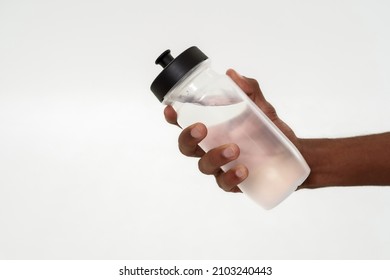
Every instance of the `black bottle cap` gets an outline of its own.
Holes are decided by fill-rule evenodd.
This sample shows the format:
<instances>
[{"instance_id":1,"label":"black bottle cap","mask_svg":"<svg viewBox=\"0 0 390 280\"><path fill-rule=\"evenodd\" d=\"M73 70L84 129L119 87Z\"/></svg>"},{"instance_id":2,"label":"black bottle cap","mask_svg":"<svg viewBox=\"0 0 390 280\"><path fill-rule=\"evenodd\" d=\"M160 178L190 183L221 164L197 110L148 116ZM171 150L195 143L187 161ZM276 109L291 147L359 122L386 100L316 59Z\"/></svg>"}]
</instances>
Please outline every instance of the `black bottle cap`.
<instances>
[{"instance_id":1,"label":"black bottle cap","mask_svg":"<svg viewBox=\"0 0 390 280\"><path fill-rule=\"evenodd\" d=\"M162 72L158 75L151 85L151 90L159 100L161 102L163 101L164 97L176 84L183 77L191 70L200 63L209 58L201 51L195 46L194 46L187 49L174 59L170 53L170 49L164 52L156 59L155 64L159 64L164 68Z\"/></svg>"}]
</instances>

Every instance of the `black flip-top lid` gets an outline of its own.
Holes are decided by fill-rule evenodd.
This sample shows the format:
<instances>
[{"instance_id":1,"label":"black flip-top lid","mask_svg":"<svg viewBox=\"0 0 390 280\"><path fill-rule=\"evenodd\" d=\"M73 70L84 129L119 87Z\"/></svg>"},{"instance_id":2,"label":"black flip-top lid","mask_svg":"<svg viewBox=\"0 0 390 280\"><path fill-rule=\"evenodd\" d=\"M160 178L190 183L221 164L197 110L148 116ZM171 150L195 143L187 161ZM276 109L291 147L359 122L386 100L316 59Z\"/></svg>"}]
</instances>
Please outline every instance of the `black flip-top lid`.
<instances>
[{"instance_id":1,"label":"black flip-top lid","mask_svg":"<svg viewBox=\"0 0 390 280\"><path fill-rule=\"evenodd\" d=\"M164 52L156 59L155 64L159 64L164 68L162 72L158 75L151 85L151 90L159 100L161 102L163 101L164 97L178 81L197 65L208 58L206 55L195 46L194 46L187 49L174 59L170 53L170 49Z\"/></svg>"}]
</instances>

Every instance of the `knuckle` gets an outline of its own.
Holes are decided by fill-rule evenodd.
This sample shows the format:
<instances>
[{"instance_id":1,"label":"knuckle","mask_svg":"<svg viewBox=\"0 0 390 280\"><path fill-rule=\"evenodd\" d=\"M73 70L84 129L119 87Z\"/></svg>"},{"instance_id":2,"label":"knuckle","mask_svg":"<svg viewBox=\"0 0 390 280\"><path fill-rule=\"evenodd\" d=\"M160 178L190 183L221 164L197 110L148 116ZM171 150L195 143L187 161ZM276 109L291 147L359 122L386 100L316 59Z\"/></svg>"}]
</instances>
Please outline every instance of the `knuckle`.
<instances>
[{"instance_id":1,"label":"knuckle","mask_svg":"<svg viewBox=\"0 0 390 280\"><path fill-rule=\"evenodd\" d=\"M198 169L199 169L201 173L208 175L211 174L208 171L207 167L206 169L205 161L204 157L201 157L198 162Z\"/></svg>"},{"instance_id":2,"label":"knuckle","mask_svg":"<svg viewBox=\"0 0 390 280\"><path fill-rule=\"evenodd\" d=\"M255 79L251 78L248 78L249 82L250 83L252 87L256 88L260 88L259 82Z\"/></svg>"},{"instance_id":3,"label":"knuckle","mask_svg":"<svg viewBox=\"0 0 390 280\"><path fill-rule=\"evenodd\" d=\"M179 143L178 147L180 152L184 155L187 156L193 156L195 152L195 149L192 149L188 147L187 146L180 143Z\"/></svg>"},{"instance_id":4,"label":"knuckle","mask_svg":"<svg viewBox=\"0 0 390 280\"><path fill-rule=\"evenodd\" d=\"M198 162L198 167L201 172L205 174L210 175L215 174L220 168L220 164L216 156L215 155L214 151L210 151L202 156Z\"/></svg>"},{"instance_id":5,"label":"knuckle","mask_svg":"<svg viewBox=\"0 0 390 280\"><path fill-rule=\"evenodd\" d=\"M217 184L223 191L228 192L230 191L230 187L228 185L225 180L225 174L224 172L219 174L217 175L219 176L215 176Z\"/></svg>"}]
</instances>

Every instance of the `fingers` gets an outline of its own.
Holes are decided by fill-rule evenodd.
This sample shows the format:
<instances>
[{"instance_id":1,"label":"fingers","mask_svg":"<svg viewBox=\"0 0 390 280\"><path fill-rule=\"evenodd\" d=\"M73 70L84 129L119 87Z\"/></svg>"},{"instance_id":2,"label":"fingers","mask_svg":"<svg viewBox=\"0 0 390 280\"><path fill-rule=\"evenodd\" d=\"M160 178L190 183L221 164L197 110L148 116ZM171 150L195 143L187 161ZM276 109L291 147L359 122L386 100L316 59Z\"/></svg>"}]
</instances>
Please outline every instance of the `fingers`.
<instances>
[{"instance_id":1,"label":"fingers","mask_svg":"<svg viewBox=\"0 0 390 280\"><path fill-rule=\"evenodd\" d=\"M241 190L236 186L239 184L243 181L248 177L248 170L245 166L241 165L239 165L231 169L226 172L221 172L220 174L216 176L216 180L219 187L225 191L230 192L241 192Z\"/></svg>"},{"instance_id":2,"label":"fingers","mask_svg":"<svg viewBox=\"0 0 390 280\"><path fill-rule=\"evenodd\" d=\"M175 110L174 110L172 106L169 105L165 107L164 112L164 116L167 122L171 124L178 125L177 120L177 114Z\"/></svg>"},{"instance_id":3,"label":"fingers","mask_svg":"<svg viewBox=\"0 0 390 280\"><path fill-rule=\"evenodd\" d=\"M260 87L256 79L249 78L242 76L232 69L230 69L225 73L250 97L254 102L256 98L257 99L261 101L265 101L265 99L261 91Z\"/></svg>"},{"instance_id":4,"label":"fingers","mask_svg":"<svg viewBox=\"0 0 390 280\"><path fill-rule=\"evenodd\" d=\"M200 157L199 164L199 169L202 173L207 174L214 175L219 186L224 190L230 192L241 192L241 190L236 186L248 177L248 171L246 167L239 165L225 172L224 173L220 167L238 158L240 152L238 146L235 144L227 144L213 149L206 153L199 147L199 143L207 136L207 127L201 123L196 123L184 129L181 133L178 140L179 149L183 155L194 157ZM177 114L173 107L168 105L164 110L164 115L167 122L179 126L177 122ZM247 85L247 81L231 69L231 73L234 77L248 92L256 88L249 84Z\"/></svg>"},{"instance_id":5,"label":"fingers","mask_svg":"<svg viewBox=\"0 0 390 280\"><path fill-rule=\"evenodd\" d=\"M178 140L179 149L183 155L194 157L199 157L204 155L204 151L197 145L207 136L207 129L204 125L200 123L196 123L184 129L180 134ZM164 108L164 115L167 122L171 124L178 125L177 120L177 114L175 110L169 105Z\"/></svg>"},{"instance_id":6,"label":"fingers","mask_svg":"<svg viewBox=\"0 0 390 280\"><path fill-rule=\"evenodd\" d=\"M200 123L196 123L186 128L180 133L178 141L179 149L183 155L194 157L200 157L206 153L197 145L207 136L207 129L205 125Z\"/></svg>"},{"instance_id":7,"label":"fingers","mask_svg":"<svg viewBox=\"0 0 390 280\"><path fill-rule=\"evenodd\" d=\"M233 160L237 159L239 155L239 147L235 144L228 144L215 148L206 153L199 161L198 165L201 172L207 175L214 175L220 172L220 168L224 165Z\"/></svg>"},{"instance_id":8,"label":"fingers","mask_svg":"<svg viewBox=\"0 0 390 280\"><path fill-rule=\"evenodd\" d=\"M219 187L228 192L240 192L242 191L236 186L248 177L248 171L245 166L241 165L236 166L224 173L221 168L224 165L238 158L240 153L239 148L236 144L227 144L222 146L215 148L203 155L199 161L199 170L203 173L209 175L214 175L219 186Z\"/></svg>"},{"instance_id":9,"label":"fingers","mask_svg":"<svg viewBox=\"0 0 390 280\"><path fill-rule=\"evenodd\" d=\"M252 83L250 83L250 79L242 76L234 70L233 69L229 69L226 71L226 75L228 75L244 92L248 94L252 94L256 89Z\"/></svg>"},{"instance_id":10,"label":"fingers","mask_svg":"<svg viewBox=\"0 0 390 280\"><path fill-rule=\"evenodd\" d=\"M179 137L179 148L182 154L193 157L200 157L199 164L198 162L199 169L202 173L215 176L218 185L224 190L230 192L241 192L241 190L236 186L248 177L248 171L245 166L239 165L225 172L221 171L222 166L238 158L240 153L239 148L236 144L228 144L212 149L206 153L197 145L207 136L207 129L202 123L196 123L184 129Z\"/></svg>"},{"instance_id":11,"label":"fingers","mask_svg":"<svg viewBox=\"0 0 390 280\"><path fill-rule=\"evenodd\" d=\"M256 79L249 78L242 76L232 69L228 69L226 73L248 96L271 120L276 120L278 117L275 108L268 102L266 100L262 92L258 83Z\"/></svg>"}]
</instances>

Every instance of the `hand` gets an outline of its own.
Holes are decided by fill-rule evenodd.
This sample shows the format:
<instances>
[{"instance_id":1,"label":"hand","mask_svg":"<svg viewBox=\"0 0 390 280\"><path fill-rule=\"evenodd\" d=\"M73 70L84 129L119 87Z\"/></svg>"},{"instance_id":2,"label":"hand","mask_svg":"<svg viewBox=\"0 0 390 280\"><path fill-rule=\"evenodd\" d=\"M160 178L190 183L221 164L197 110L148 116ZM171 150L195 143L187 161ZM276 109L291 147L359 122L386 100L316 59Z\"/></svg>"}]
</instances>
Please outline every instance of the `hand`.
<instances>
[{"instance_id":1,"label":"hand","mask_svg":"<svg viewBox=\"0 0 390 280\"><path fill-rule=\"evenodd\" d=\"M205 125L201 123L196 123L182 130L178 140L180 150L183 155L194 157L200 157L198 165L201 172L208 175L214 175L218 184L223 190L231 192L240 192L240 189L236 186L248 177L248 169L242 165L238 165L224 173L220 167L238 158L240 151L238 146L233 143L223 145L210 150L206 153L197 145L207 136L207 129ZM265 100L258 83L255 79L243 77L230 68L226 73L252 100L285 135L298 147L299 142L293 131L283 121L279 119L273 106ZM171 106L167 106L164 111L165 118L169 123L177 125L177 114Z\"/></svg>"}]
</instances>

